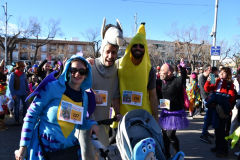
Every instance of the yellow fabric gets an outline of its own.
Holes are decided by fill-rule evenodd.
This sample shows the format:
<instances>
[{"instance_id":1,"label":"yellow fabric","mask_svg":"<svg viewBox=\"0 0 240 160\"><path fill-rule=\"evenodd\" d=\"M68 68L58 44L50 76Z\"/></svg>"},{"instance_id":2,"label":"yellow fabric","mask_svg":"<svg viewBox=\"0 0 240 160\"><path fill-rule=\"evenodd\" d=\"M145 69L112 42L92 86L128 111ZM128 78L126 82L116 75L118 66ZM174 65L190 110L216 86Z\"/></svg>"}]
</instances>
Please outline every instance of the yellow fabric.
<instances>
[{"instance_id":1,"label":"yellow fabric","mask_svg":"<svg viewBox=\"0 0 240 160\"><path fill-rule=\"evenodd\" d=\"M78 106L82 106L82 102L76 102L72 101L69 97L63 94L63 95L58 108L58 112L57 114L58 124L59 124L65 138L67 138L73 130L75 125L74 123L71 123L64 121L58 119L59 117L59 114L61 107L62 100L66 101L70 103L74 104Z\"/></svg>"},{"instance_id":2,"label":"yellow fabric","mask_svg":"<svg viewBox=\"0 0 240 160\"><path fill-rule=\"evenodd\" d=\"M240 135L240 127L239 127L233 132L235 133L233 133L229 136L225 137L226 140L231 139L232 139L231 146L231 148L234 148L235 145L239 139Z\"/></svg>"},{"instance_id":3,"label":"yellow fabric","mask_svg":"<svg viewBox=\"0 0 240 160\"><path fill-rule=\"evenodd\" d=\"M149 74L151 67L150 57L149 56L147 43L146 38L145 26L142 24L139 28L137 33L132 39L130 43L125 52L125 54L120 60L119 58L118 76L119 80L120 94L121 95L120 100L120 112L123 116L124 115L129 111L136 109L143 109L147 110L151 115L152 113L149 98L149 92L147 89L148 82L149 78ZM124 90L131 91L141 92L143 93L142 102L142 106L136 106L132 105L122 104L122 98L123 92ZM132 55L131 53L131 49L133 44L140 44L144 45L145 51L142 61L139 65L134 65L131 59ZM111 127L116 128L118 123L114 123ZM114 112L112 115L115 116Z\"/></svg>"}]
</instances>

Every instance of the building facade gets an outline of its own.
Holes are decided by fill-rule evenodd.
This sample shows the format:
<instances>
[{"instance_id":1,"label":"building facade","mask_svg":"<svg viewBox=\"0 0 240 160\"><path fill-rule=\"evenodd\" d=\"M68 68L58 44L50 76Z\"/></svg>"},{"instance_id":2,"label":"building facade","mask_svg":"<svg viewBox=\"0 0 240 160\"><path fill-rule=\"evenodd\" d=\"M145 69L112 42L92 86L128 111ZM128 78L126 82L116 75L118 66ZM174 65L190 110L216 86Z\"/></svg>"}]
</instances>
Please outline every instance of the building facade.
<instances>
[{"instance_id":1,"label":"building facade","mask_svg":"<svg viewBox=\"0 0 240 160\"><path fill-rule=\"evenodd\" d=\"M36 61L38 61L45 60L48 56L52 55L52 61L58 60L62 60L66 57L70 58L71 56L77 54L75 53L83 51L82 52L87 55L90 54L94 53L94 47L91 47L95 45L93 42L90 42L76 41L76 38L75 41L71 40L52 40L38 48L36 56ZM36 50L36 40L34 39L29 39L20 42L16 45L16 49L12 52L12 62L21 61L32 61L34 57ZM1 59L4 59L5 55L5 51L1 48L0 47ZM37 44L43 44L44 39L39 39ZM8 61L9 59L11 57L8 57Z\"/></svg>"}]
</instances>

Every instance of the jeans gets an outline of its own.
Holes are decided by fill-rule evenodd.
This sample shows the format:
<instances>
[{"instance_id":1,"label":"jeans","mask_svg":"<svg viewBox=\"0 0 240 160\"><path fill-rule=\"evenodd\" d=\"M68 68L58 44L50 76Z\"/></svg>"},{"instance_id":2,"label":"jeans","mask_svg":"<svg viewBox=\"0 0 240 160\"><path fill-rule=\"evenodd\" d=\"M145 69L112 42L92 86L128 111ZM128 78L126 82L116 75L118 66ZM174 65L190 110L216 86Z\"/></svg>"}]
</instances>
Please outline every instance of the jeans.
<instances>
[{"instance_id":1,"label":"jeans","mask_svg":"<svg viewBox=\"0 0 240 160\"><path fill-rule=\"evenodd\" d=\"M204 105L204 109L206 113L204 117L204 122L203 126L202 135L207 135L208 134L208 130L209 124L207 122L207 118L208 108L206 108L206 103L205 99L202 99L203 105Z\"/></svg>"},{"instance_id":2,"label":"jeans","mask_svg":"<svg viewBox=\"0 0 240 160\"><path fill-rule=\"evenodd\" d=\"M216 141L215 139L216 148L226 153L228 153L228 143L226 139L225 141L225 137L227 136L225 131L225 127L227 122L227 119L220 119L220 123L218 128L215 129L215 131Z\"/></svg>"},{"instance_id":3,"label":"jeans","mask_svg":"<svg viewBox=\"0 0 240 160\"><path fill-rule=\"evenodd\" d=\"M19 121L19 114L20 102L20 98L22 100L23 108L23 114L22 112L23 119L25 117L27 110L27 103L25 101L27 97L27 95L17 95L17 97L18 98L14 99L14 105L15 119L17 121Z\"/></svg>"}]
</instances>

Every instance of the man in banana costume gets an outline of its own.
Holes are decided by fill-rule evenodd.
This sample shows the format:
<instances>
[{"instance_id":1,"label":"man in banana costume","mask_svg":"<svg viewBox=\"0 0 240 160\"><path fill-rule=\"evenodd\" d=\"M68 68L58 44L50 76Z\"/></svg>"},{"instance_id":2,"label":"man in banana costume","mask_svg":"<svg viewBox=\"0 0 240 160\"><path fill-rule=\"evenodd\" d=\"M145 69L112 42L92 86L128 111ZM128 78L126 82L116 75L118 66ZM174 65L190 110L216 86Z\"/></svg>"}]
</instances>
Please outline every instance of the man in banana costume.
<instances>
[{"instance_id":1,"label":"man in banana costume","mask_svg":"<svg viewBox=\"0 0 240 160\"><path fill-rule=\"evenodd\" d=\"M147 110L152 115L158 123L158 102L156 92L156 79L155 72L151 64L148 49L146 37L145 27L145 23L142 23L139 28L137 33L132 39L125 52L125 55L120 59L116 63L118 67L118 72L120 95L120 106L119 113L116 113L117 116L119 114L124 115L128 112L135 109L143 109ZM117 127L116 122L113 126L113 128Z\"/></svg>"}]
</instances>

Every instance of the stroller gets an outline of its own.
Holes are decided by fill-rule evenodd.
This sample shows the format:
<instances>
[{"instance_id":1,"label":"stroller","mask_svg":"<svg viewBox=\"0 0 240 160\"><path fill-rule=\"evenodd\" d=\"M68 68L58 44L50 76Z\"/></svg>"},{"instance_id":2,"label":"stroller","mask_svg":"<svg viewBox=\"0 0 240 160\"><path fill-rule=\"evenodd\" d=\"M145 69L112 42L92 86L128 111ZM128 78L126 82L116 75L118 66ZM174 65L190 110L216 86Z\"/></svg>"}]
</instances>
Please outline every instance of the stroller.
<instances>
[{"instance_id":1,"label":"stroller","mask_svg":"<svg viewBox=\"0 0 240 160\"><path fill-rule=\"evenodd\" d=\"M94 134L92 136L92 143L99 152L99 158L110 160L121 160L119 159L128 160L143 160L149 151L154 151L156 159L161 160L166 160L164 154L164 147L161 128L157 123L153 117L145 110L141 109L137 109L127 113L121 120L118 125L118 131L116 137L117 147L116 145L104 146L97 140ZM183 160L184 154L183 152L179 152L174 156L167 160ZM141 145L145 143L147 144L145 148ZM141 149L141 153L137 150Z\"/></svg>"}]
</instances>

